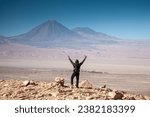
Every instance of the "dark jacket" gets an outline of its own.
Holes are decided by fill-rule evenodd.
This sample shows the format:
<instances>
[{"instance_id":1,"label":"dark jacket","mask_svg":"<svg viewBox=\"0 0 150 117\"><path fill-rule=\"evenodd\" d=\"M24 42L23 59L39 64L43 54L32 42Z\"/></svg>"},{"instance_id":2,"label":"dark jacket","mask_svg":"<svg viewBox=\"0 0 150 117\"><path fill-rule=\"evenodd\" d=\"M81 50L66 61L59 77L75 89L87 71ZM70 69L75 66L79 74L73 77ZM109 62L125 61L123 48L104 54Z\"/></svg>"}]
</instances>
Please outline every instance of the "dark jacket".
<instances>
[{"instance_id":1,"label":"dark jacket","mask_svg":"<svg viewBox=\"0 0 150 117\"><path fill-rule=\"evenodd\" d=\"M78 60L77 59L74 63L70 58L69 56L69 59L71 63L73 66L74 70L72 70L76 73L80 73L80 68L82 64L83 64L86 59L86 56L80 64Z\"/></svg>"}]
</instances>

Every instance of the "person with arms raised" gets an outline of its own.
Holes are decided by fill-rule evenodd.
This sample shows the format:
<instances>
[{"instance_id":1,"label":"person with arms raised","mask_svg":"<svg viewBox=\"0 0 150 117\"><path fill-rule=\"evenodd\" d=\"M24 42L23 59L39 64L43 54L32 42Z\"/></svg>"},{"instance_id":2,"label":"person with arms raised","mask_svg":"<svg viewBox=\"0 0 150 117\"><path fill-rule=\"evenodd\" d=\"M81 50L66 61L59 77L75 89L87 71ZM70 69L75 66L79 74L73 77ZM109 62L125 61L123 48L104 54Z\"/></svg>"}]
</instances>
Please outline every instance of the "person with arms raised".
<instances>
[{"instance_id":1,"label":"person with arms raised","mask_svg":"<svg viewBox=\"0 0 150 117\"><path fill-rule=\"evenodd\" d=\"M79 61L77 58L74 63L68 55L69 62L70 61L73 66L74 70L73 68L73 72L71 78L71 88L73 88L73 80L75 76L76 78L76 87L79 88L79 82L80 68L82 64L83 64L87 57L86 55L82 62L79 62Z\"/></svg>"}]
</instances>

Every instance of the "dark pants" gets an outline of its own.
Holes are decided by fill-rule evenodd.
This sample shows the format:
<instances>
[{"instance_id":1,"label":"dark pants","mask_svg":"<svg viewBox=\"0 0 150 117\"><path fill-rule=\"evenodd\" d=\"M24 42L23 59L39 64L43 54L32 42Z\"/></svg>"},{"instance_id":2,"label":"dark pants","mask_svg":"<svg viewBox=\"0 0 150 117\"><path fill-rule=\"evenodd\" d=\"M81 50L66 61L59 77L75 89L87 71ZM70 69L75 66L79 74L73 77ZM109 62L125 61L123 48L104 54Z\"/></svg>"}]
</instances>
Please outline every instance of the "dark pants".
<instances>
[{"instance_id":1,"label":"dark pants","mask_svg":"<svg viewBox=\"0 0 150 117\"><path fill-rule=\"evenodd\" d=\"M81 73L75 72L74 71L71 77L71 85L73 85L73 80L75 76L76 78L76 86L78 89L79 81L79 74Z\"/></svg>"}]
</instances>

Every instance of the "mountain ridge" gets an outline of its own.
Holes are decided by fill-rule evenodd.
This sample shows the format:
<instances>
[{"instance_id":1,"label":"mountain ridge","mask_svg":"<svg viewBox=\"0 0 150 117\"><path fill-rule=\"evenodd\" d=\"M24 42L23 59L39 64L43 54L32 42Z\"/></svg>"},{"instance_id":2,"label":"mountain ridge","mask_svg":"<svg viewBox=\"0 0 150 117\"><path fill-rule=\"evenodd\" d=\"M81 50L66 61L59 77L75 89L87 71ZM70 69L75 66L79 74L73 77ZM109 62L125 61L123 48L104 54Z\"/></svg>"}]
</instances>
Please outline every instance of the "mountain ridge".
<instances>
[{"instance_id":1,"label":"mountain ridge","mask_svg":"<svg viewBox=\"0 0 150 117\"><path fill-rule=\"evenodd\" d=\"M7 44L9 41L6 39L8 38L2 35L0 35L0 44Z\"/></svg>"},{"instance_id":2,"label":"mountain ridge","mask_svg":"<svg viewBox=\"0 0 150 117\"><path fill-rule=\"evenodd\" d=\"M47 57L47 54L58 56L56 55L59 54L63 56L62 54L64 50L62 49L69 50L73 55L80 54L78 55L85 53L90 53L91 56L100 57L113 57L142 58L150 58L150 54L149 53L150 47L149 40L136 41L126 40L122 40L108 35L100 32L97 32L87 27L79 27L71 30L58 22L54 20L49 20L39 25L26 33L19 35L14 36L12 37L8 37L0 36L0 56L4 58L19 57L25 57L30 56L28 57L34 56L36 59L38 55L42 58L43 56ZM57 49L57 51L53 52L51 51L55 51L52 49ZM83 32L80 35L79 32ZM44 51L39 49L45 49Z\"/></svg>"},{"instance_id":3,"label":"mountain ridge","mask_svg":"<svg viewBox=\"0 0 150 117\"><path fill-rule=\"evenodd\" d=\"M43 41L42 39L44 38L45 41L47 41L52 38L56 39L56 38L60 37L58 38L62 37L61 38L64 36L65 37L67 33L68 35L71 34L74 36L79 36L72 31L65 27L65 26L54 20L49 20L45 22L37 26L26 33L11 37L9 38L12 39L21 38L25 38L29 39L34 40L35 37L33 36L36 36L36 40L39 41Z\"/></svg>"},{"instance_id":4,"label":"mountain ridge","mask_svg":"<svg viewBox=\"0 0 150 117\"><path fill-rule=\"evenodd\" d=\"M77 27L72 30L74 31L86 38L93 39L91 38L103 41L107 40L108 41L109 40L114 40L115 41L122 40L114 36L111 36L107 34L101 32L97 32L92 29L88 27Z\"/></svg>"},{"instance_id":5,"label":"mountain ridge","mask_svg":"<svg viewBox=\"0 0 150 117\"><path fill-rule=\"evenodd\" d=\"M37 26L31 30L26 33L10 37L8 39L10 42L24 44L33 46L38 47L59 47L66 47L73 48L78 46L79 47L83 47L91 46L91 44L110 44L117 43L117 42L114 37L109 36L103 33L99 33L87 27L82 29L86 34L88 36L83 35L79 33L75 29L71 30L55 20L49 20Z\"/></svg>"}]
</instances>

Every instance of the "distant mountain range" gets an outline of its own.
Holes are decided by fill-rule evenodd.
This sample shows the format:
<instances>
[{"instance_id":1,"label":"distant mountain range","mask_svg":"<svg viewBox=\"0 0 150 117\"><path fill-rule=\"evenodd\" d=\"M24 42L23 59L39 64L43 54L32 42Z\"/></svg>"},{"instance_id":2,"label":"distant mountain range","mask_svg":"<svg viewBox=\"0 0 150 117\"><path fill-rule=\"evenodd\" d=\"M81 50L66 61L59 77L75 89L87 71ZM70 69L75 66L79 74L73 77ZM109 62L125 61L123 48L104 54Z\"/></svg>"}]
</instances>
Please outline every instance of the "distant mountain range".
<instances>
[{"instance_id":1,"label":"distant mountain range","mask_svg":"<svg viewBox=\"0 0 150 117\"><path fill-rule=\"evenodd\" d=\"M97 32L87 27L79 27L75 28L72 30L84 37L88 39L96 40L96 39L100 41L112 41L110 40L114 41L118 41L118 39L120 40L120 39L112 36L110 36L106 34L99 32Z\"/></svg>"},{"instance_id":2,"label":"distant mountain range","mask_svg":"<svg viewBox=\"0 0 150 117\"><path fill-rule=\"evenodd\" d=\"M30 31L26 33L19 35L7 38L8 41L10 42L23 44L30 45L32 46L45 48L50 47L62 47L77 48L90 46L94 44L111 44L118 43L118 38L111 36L108 35L103 33L97 32L87 27L79 27L75 28L72 30L69 29L63 25L54 20L49 20L45 22L34 28Z\"/></svg>"},{"instance_id":3,"label":"distant mountain range","mask_svg":"<svg viewBox=\"0 0 150 117\"><path fill-rule=\"evenodd\" d=\"M66 58L66 55L80 56L85 54L91 57L115 57L140 58L150 58L150 40L133 41L129 41L125 40L99 32L97 32L87 27L79 27L72 29L72 30L68 28L54 20L48 20L26 33L15 36L9 37L0 36L0 58L33 58L46 58L50 59L59 58Z\"/></svg>"}]
</instances>

